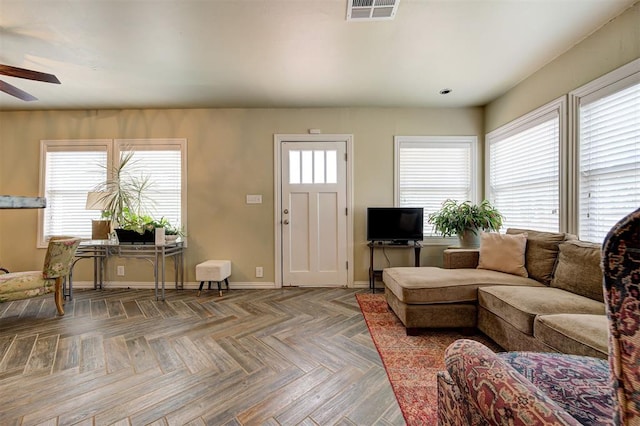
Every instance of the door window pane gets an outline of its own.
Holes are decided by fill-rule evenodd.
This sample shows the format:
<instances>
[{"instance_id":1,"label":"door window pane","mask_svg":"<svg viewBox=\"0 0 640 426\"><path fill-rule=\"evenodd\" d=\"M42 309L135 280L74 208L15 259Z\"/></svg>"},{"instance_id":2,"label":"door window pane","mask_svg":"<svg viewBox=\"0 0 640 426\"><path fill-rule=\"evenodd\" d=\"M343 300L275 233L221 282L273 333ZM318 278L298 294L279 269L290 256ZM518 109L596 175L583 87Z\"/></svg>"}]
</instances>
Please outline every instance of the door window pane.
<instances>
[{"instance_id":1,"label":"door window pane","mask_svg":"<svg viewBox=\"0 0 640 426\"><path fill-rule=\"evenodd\" d=\"M324 151L320 150L316 150L314 153L314 183L319 184L325 183L325 162Z\"/></svg>"},{"instance_id":2,"label":"door window pane","mask_svg":"<svg viewBox=\"0 0 640 426\"><path fill-rule=\"evenodd\" d=\"M301 166L300 157L300 151L296 150L290 150L289 153L289 184L297 184L301 183L301 175L300 170Z\"/></svg>"},{"instance_id":3,"label":"door window pane","mask_svg":"<svg viewBox=\"0 0 640 426\"><path fill-rule=\"evenodd\" d=\"M333 150L327 150L326 153L326 183L333 184L337 183L337 151Z\"/></svg>"},{"instance_id":4,"label":"door window pane","mask_svg":"<svg viewBox=\"0 0 640 426\"><path fill-rule=\"evenodd\" d=\"M304 150L302 153L301 170L302 174L302 178L301 182L304 184L309 184L313 183L313 151L308 150Z\"/></svg>"}]
</instances>

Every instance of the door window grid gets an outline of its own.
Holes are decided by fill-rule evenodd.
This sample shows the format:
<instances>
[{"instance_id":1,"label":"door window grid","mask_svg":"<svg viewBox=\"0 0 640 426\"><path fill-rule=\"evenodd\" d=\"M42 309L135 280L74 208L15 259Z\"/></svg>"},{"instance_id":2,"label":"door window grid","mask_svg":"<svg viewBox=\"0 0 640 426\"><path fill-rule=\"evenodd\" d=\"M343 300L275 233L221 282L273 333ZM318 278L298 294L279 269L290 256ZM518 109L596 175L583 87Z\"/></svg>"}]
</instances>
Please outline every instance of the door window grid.
<instances>
[{"instance_id":1,"label":"door window grid","mask_svg":"<svg viewBox=\"0 0 640 426\"><path fill-rule=\"evenodd\" d=\"M289 153L289 184L337 184L337 150L291 150Z\"/></svg>"}]
</instances>

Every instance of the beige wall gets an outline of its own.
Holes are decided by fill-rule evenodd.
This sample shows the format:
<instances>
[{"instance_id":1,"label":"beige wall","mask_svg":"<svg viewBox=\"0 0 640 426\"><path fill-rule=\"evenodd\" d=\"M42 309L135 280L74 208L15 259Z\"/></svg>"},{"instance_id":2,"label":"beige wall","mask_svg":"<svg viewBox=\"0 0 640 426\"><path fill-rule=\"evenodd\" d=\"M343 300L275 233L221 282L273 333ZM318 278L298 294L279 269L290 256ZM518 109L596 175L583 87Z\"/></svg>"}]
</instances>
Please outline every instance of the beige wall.
<instances>
[{"instance_id":1,"label":"beige wall","mask_svg":"<svg viewBox=\"0 0 640 426\"><path fill-rule=\"evenodd\" d=\"M519 84L511 90L486 106L485 129L489 132L567 93L615 69L640 57L640 1L622 14L608 23L590 36Z\"/></svg>"},{"instance_id":2,"label":"beige wall","mask_svg":"<svg viewBox=\"0 0 640 426\"><path fill-rule=\"evenodd\" d=\"M186 256L187 280L194 281L194 265L205 259L230 259L233 263L232 282L274 282L274 187L273 134L278 133L307 133L309 128L319 128L324 133L345 133L354 135L355 281L367 281L368 251L365 245L365 208L369 205L393 205L393 136L398 135L483 135L483 112L481 108L453 109L374 109L360 108L328 109L211 109L0 112L0 194L38 195L40 139L125 138L186 138L188 142L188 221L189 245ZM45 250L36 248L36 210L0 210L0 262L15 270L40 268ZM153 281L150 265L135 263L127 268L127 281ZM79 281L90 279L89 261L81 261L75 277ZM424 250L423 263L440 262L440 251ZM245 205L245 194L263 194L263 204ZM263 266L265 275L261 280L254 277L255 266ZM127 262L110 262L109 279L115 281L114 265Z\"/></svg>"},{"instance_id":3,"label":"beige wall","mask_svg":"<svg viewBox=\"0 0 640 426\"><path fill-rule=\"evenodd\" d=\"M477 135L482 143L484 134L640 56L640 2L484 108L448 109L370 109L366 108L286 109L223 109L0 112L0 194L37 195L39 178L39 140L46 139L181 137L188 139L188 206L189 246L186 259L187 280L194 281L194 264L209 258L227 258L233 261L233 282L273 282L274 276L273 133L305 133L311 128L320 128L325 133L345 133L354 135L355 281L367 281L368 251L365 246L365 208L369 205L391 205L393 201L393 135ZM37 212L33 210L0 210L0 264L15 270L40 268L44 252L35 248ZM137 264L126 271L137 269L142 273L126 273L129 281L151 281L150 268ZM440 248L429 247L423 251L423 264L438 264L441 260ZM392 263L412 263L410 252L392 253ZM245 205L245 194L263 194L263 205ZM87 281L90 277L88 266L80 264L77 279ZM264 279L254 278L254 266L264 266ZM114 280L115 274L110 269L109 278Z\"/></svg>"}]
</instances>

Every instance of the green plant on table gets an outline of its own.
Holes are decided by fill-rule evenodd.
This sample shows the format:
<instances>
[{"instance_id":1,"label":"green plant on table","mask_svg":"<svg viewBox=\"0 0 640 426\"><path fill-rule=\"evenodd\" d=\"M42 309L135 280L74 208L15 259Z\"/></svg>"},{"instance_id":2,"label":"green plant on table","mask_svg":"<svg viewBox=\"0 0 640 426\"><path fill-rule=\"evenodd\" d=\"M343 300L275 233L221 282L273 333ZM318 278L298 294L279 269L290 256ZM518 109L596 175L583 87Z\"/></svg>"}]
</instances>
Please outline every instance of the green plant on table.
<instances>
[{"instance_id":1,"label":"green plant on table","mask_svg":"<svg viewBox=\"0 0 640 426\"><path fill-rule=\"evenodd\" d=\"M127 208L124 208L121 220L119 223L119 228L126 230L130 230L138 232L140 234L144 234L145 231L152 231L156 228L156 223L152 217L148 215L142 214L137 214L133 212Z\"/></svg>"},{"instance_id":2,"label":"green plant on table","mask_svg":"<svg viewBox=\"0 0 640 426\"><path fill-rule=\"evenodd\" d=\"M498 231L502 226L503 216L495 207L490 204L488 200L484 200L479 204L474 204L469 201L460 202L450 199L446 199L439 210L428 215L428 222L432 224L435 231L440 234L446 237L454 235L461 235L465 230L469 230L476 234L478 230L493 231Z\"/></svg>"},{"instance_id":3,"label":"green plant on table","mask_svg":"<svg viewBox=\"0 0 640 426\"><path fill-rule=\"evenodd\" d=\"M154 228L161 227L165 229L165 235L169 235L184 236L184 233L182 229L171 224L167 218L163 217L160 220L151 222L151 224Z\"/></svg>"}]
</instances>

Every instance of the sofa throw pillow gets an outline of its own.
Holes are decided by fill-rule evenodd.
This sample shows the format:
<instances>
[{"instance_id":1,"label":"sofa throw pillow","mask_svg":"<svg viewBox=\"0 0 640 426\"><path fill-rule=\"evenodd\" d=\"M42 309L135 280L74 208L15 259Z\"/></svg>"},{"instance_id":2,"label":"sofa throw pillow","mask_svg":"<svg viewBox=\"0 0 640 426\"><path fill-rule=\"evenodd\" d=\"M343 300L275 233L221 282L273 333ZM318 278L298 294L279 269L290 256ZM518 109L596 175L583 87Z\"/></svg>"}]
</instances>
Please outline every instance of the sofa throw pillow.
<instances>
[{"instance_id":1,"label":"sofa throw pillow","mask_svg":"<svg viewBox=\"0 0 640 426\"><path fill-rule=\"evenodd\" d=\"M527 234L525 233L510 235L506 234L482 232L480 238L479 260L477 268L484 269L493 270L520 276L527 277L528 273L525 267L525 254L527 243Z\"/></svg>"},{"instance_id":2,"label":"sofa throw pillow","mask_svg":"<svg viewBox=\"0 0 640 426\"><path fill-rule=\"evenodd\" d=\"M551 283L551 287L555 287L580 295L602 302L604 301L603 288L603 274L601 266L601 246L598 244L577 240L563 242L559 247L560 248L557 265Z\"/></svg>"},{"instance_id":3,"label":"sofa throw pillow","mask_svg":"<svg viewBox=\"0 0 640 426\"><path fill-rule=\"evenodd\" d=\"M527 245L525 255L525 266L529 277L549 286L552 278L558 255L560 243L571 237L563 233L546 232L512 228L508 228L506 234L516 234L527 233Z\"/></svg>"}]
</instances>

